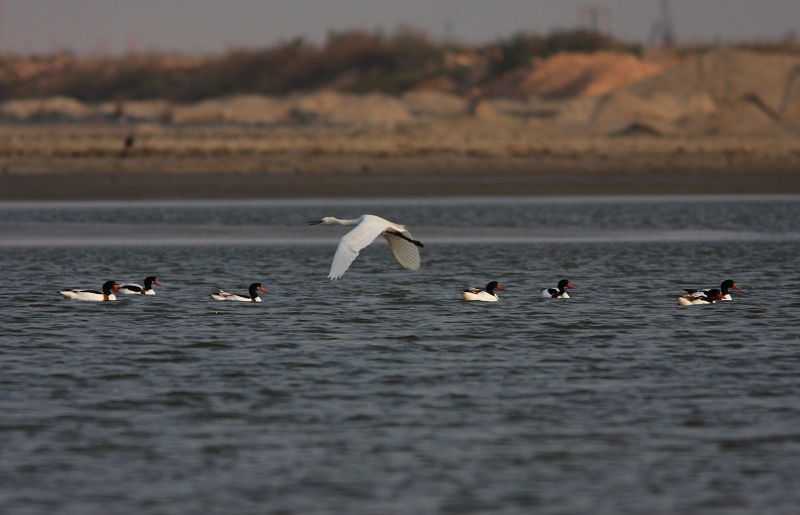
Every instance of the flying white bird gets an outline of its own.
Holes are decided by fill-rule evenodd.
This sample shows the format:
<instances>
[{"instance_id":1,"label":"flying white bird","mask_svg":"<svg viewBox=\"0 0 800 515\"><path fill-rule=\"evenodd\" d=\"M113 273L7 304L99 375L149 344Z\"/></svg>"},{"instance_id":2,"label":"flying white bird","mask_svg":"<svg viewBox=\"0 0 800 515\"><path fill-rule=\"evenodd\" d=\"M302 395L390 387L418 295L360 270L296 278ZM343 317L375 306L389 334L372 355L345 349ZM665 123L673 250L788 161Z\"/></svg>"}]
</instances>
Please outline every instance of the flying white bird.
<instances>
[{"instance_id":1,"label":"flying white bird","mask_svg":"<svg viewBox=\"0 0 800 515\"><path fill-rule=\"evenodd\" d=\"M383 235L387 240L392 251L400 264L405 268L416 271L420 266L420 255L417 247L425 247L422 243L413 239L409 231L403 226L373 215L362 215L361 217L351 220L341 220L334 217L326 217L321 220L310 222L310 225L322 224L331 225L356 226L355 228L342 237L334 257L328 277L332 280L340 278L346 271L358 255L360 251L374 241L379 235Z\"/></svg>"}]
</instances>

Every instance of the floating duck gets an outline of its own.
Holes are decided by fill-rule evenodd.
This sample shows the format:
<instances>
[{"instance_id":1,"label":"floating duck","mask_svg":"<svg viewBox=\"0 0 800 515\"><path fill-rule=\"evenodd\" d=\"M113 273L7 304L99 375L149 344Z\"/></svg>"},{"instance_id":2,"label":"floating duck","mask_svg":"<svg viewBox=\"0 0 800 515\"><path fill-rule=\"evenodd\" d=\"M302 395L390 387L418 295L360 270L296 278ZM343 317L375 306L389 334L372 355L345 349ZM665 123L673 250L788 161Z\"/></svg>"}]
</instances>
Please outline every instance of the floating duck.
<instances>
[{"instance_id":1,"label":"floating duck","mask_svg":"<svg viewBox=\"0 0 800 515\"><path fill-rule=\"evenodd\" d=\"M119 292L119 289L115 281L106 281L102 287L102 291L94 290L88 290L76 289L61 291L59 292L64 298L83 301L112 301L116 300L116 296L111 291Z\"/></svg>"},{"instance_id":2,"label":"floating duck","mask_svg":"<svg viewBox=\"0 0 800 515\"><path fill-rule=\"evenodd\" d=\"M127 284L119 285L119 291L124 294L136 294L155 295L155 291L152 287L152 285L162 286L161 285L155 276L149 276L144 279L144 285L142 286L134 284Z\"/></svg>"},{"instance_id":3,"label":"floating duck","mask_svg":"<svg viewBox=\"0 0 800 515\"><path fill-rule=\"evenodd\" d=\"M221 290L217 293L210 295L213 300L220 301L235 301L256 302L260 302L262 301L258 294L259 291L266 293L268 292L261 283L252 283L249 288L249 296L229 293Z\"/></svg>"},{"instance_id":4,"label":"floating duck","mask_svg":"<svg viewBox=\"0 0 800 515\"><path fill-rule=\"evenodd\" d=\"M496 280L488 283L484 289L470 288L461 292L464 300L471 301L497 302L499 299L494 290L498 290L503 291L504 289Z\"/></svg>"},{"instance_id":5,"label":"floating duck","mask_svg":"<svg viewBox=\"0 0 800 515\"><path fill-rule=\"evenodd\" d=\"M729 292L730 289L736 290L740 290L741 288L737 286L733 280L728 279L722 282L719 289L722 295L722 298L718 300L733 300ZM695 289L684 289L685 293L689 295L694 295L707 296L708 292L713 291L710 289L705 289L701 290Z\"/></svg>"},{"instance_id":6,"label":"floating duck","mask_svg":"<svg viewBox=\"0 0 800 515\"><path fill-rule=\"evenodd\" d=\"M541 290L541 296L544 298L559 298L568 299L572 297L566 290L566 288L574 288L571 284L569 280L563 278L558 284L556 288L552 288L546 289Z\"/></svg>"}]
</instances>

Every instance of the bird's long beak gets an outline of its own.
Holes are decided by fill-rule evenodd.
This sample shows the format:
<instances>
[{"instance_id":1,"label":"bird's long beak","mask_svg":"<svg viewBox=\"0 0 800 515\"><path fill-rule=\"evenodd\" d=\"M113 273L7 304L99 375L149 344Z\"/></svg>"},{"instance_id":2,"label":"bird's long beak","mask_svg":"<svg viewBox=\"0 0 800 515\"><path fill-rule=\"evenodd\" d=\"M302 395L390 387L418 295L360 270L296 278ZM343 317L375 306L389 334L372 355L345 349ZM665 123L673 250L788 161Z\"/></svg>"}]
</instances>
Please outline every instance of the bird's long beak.
<instances>
[{"instance_id":1,"label":"bird's long beak","mask_svg":"<svg viewBox=\"0 0 800 515\"><path fill-rule=\"evenodd\" d=\"M160 286L161 286L161 284L158 280L154 280L153 283L154 284Z\"/></svg>"},{"instance_id":2,"label":"bird's long beak","mask_svg":"<svg viewBox=\"0 0 800 515\"><path fill-rule=\"evenodd\" d=\"M319 220L315 221L311 221L310 220L309 225L315 225L322 224L323 222L322 220Z\"/></svg>"},{"instance_id":3,"label":"bird's long beak","mask_svg":"<svg viewBox=\"0 0 800 515\"><path fill-rule=\"evenodd\" d=\"M572 283L569 283L565 286L568 288L573 289L574 287L574 286L570 284Z\"/></svg>"},{"instance_id":4,"label":"bird's long beak","mask_svg":"<svg viewBox=\"0 0 800 515\"><path fill-rule=\"evenodd\" d=\"M740 286L739 288L735 283L732 287L732 289L737 290L741 290Z\"/></svg>"},{"instance_id":5,"label":"bird's long beak","mask_svg":"<svg viewBox=\"0 0 800 515\"><path fill-rule=\"evenodd\" d=\"M499 285L495 288L495 289L503 291L505 290L505 288Z\"/></svg>"},{"instance_id":6,"label":"bird's long beak","mask_svg":"<svg viewBox=\"0 0 800 515\"><path fill-rule=\"evenodd\" d=\"M266 290L263 286L259 288L260 291L266 293L268 292L267 288Z\"/></svg>"},{"instance_id":7,"label":"bird's long beak","mask_svg":"<svg viewBox=\"0 0 800 515\"><path fill-rule=\"evenodd\" d=\"M118 285L115 284L113 287L113 290L117 292L121 291L120 290L118 286Z\"/></svg>"}]
</instances>

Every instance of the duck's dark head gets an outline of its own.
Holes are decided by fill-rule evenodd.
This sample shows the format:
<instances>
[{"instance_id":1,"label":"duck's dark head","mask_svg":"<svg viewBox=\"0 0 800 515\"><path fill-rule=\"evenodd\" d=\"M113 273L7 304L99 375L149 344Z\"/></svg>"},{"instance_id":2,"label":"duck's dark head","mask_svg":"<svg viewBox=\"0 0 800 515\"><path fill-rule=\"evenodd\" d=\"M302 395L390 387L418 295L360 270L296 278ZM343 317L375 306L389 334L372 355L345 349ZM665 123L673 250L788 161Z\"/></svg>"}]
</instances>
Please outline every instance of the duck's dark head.
<instances>
[{"instance_id":1,"label":"duck's dark head","mask_svg":"<svg viewBox=\"0 0 800 515\"><path fill-rule=\"evenodd\" d=\"M721 291L725 294L727 293L729 289L737 290L741 290L740 289L735 283L733 280L728 279L728 280L723 281L721 284Z\"/></svg>"},{"instance_id":2,"label":"duck's dark head","mask_svg":"<svg viewBox=\"0 0 800 515\"><path fill-rule=\"evenodd\" d=\"M562 279L558 284L558 288L560 291L564 291L566 287L571 289L574 288L568 279Z\"/></svg>"},{"instance_id":3,"label":"duck's dark head","mask_svg":"<svg viewBox=\"0 0 800 515\"><path fill-rule=\"evenodd\" d=\"M488 283L486 287L486 291L491 293L495 290L498 290L503 291L504 289L497 281L493 281L489 283Z\"/></svg>"},{"instance_id":4,"label":"duck's dark head","mask_svg":"<svg viewBox=\"0 0 800 515\"><path fill-rule=\"evenodd\" d=\"M254 283L250 285L249 290L250 296L252 297L256 295L256 291L260 291L268 294L268 290L266 290L262 283Z\"/></svg>"},{"instance_id":5,"label":"duck's dark head","mask_svg":"<svg viewBox=\"0 0 800 515\"><path fill-rule=\"evenodd\" d=\"M161 285L158 281L156 276L149 276L145 279L144 283L145 289L150 289L153 284L158 286L162 286Z\"/></svg>"},{"instance_id":6,"label":"duck's dark head","mask_svg":"<svg viewBox=\"0 0 800 515\"><path fill-rule=\"evenodd\" d=\"M120 291L115 281L106 281L103 285L102 289L104 294L109 295L110 294L112 290L116 292Z\"/></svg>"},{"instance_id":7,"label":"duck's dark head","mask_svg":"<svg viewBox=\"0 0 800 515\"><path fill-rule=\"evenodd\" d=\"M710 289L706 294L706 300L710 302L714 302L720 300L722 300L724 295L723 294L721 290L717 289Z\"/></svg>"}]
</instances>

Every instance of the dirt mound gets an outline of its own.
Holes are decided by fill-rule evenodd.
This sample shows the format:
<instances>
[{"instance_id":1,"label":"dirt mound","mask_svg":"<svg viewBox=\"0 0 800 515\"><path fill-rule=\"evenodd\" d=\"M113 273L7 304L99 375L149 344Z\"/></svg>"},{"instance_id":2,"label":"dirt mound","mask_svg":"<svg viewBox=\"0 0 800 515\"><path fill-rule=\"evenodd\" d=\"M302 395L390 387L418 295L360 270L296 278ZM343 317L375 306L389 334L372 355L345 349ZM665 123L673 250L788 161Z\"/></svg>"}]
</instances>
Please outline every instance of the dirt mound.
<instances>
[{"instance_id":1,"label":"dirt mound","mask_svg":"<svg viewBox=\"0 0 800 515\"><path fill-rule=\"evenodd\" d=\"M629 54L610 52L601 52L593 54L573 53L561 53L536 64L533 71L518 84L519 93L554 99L599 96L627 85L659 74L678 64L677 60L646 61Z\"/></svg>"},{"instance_id":2,"label":"dirt mound","mask_svg":"<svg viewBox=\"0 0 800 515\"><path fill-rule=\"evenodd\" d=\"M257 95L242 95L223 99L211 99L187 106L175 106L173 116L173 120L180 123L220 123L265 124L279 123L286 120L289 109L287 102L276 98Z\"/></svg>"},{"instance_id":3,"label":"dirt mound","mask_svg":"<svg viewBox=\"0 0 800 515\"><path fill-rule=\"evenodd\" d=\"M461 116L467 113L469 104L465 99L456 95L435 91L415 91L404 94L400 99L413 115L424 118L441 118Z\"/></svg>"},{"instance_id":4,"label":"dirt mound","mask_svg":"<svg viewBox=\"0 0 800 515\"><path fill-rule=\"evenodd\" d=\"M0 117L20 121L74 121L89 118L92 114L92 109L76 99L65 97L52 97L41 99L29 99L11 100L0 104Z\"/></svg>"},{"instance_id":5,"label":"dirt mound","mask_svg":"<svg viewBox=\"0 0 800 515\"><path fill-rule=\"evenodd\" d=\"M163 100L128 100L117 102L106 102L96 106L96 112L106 119L121 119L138 122L162 122L171 120L173 107L170 102Z\"/></svg>"},{"instance_id":6,"label":"dirt mound","mask_svg":"<svg viewBox=\"0 0 800 515\"><path fill-rule=\"evenodd\" d=\"M800 57L793 55L768 54L722 48L708 53L690 58L674 69L664 74L631 86L629 90L640 97L648 97L658 92L668 91L674 95L687 97L697 93L707 93L715 103L745 100L760 102L764 108L776 114L781 111L789 86L800 79Z\"/></svg>"},{"instance_id":7,"label":"dirt mound","mask_svg":"<svg viewBox=\"0 0 800 515\"><path fill-rule=\"evenodd\" d=\"M290 111L294 117L303 121L316 121L327 123L348 125L355 124L364 124L391 125L395 123L411 121L413 117L409 110L401 101L396 98L381 94L375 93L362 96L343 94L331 91L323 91L318 93L300 96L293 102Z\"/></svg>"},{"instance_id":8,"label":"dirt mound","mask_svg":"<svg viewBox=\"0 0 800 515\"><path fill-rule=\"evenodd\" d=\"M800 57L789 55L773 55L728 49L722 49L690 58L678 66L663 73L608 94L599 102L591 120L595 124L626 124L636 121L648 120L677 123L691 132L692 127L710 132L741 132L751 130L765 130L800 113Z\"/></svg>"},{"instance_id":9,"label":"dirt mound","mask_svg":"<svg viewBox=\"0 0 800 515\"><path fill-rule=\"evenodd\" d=\"M600 100L590 120L593 124L608 125L625 125L637 121L649 121L676 122L690 116L706 116L716 112L717 107L715 103L706 92L684 93L668 91L656 91L647 96L641 96L628 89L624 89L608 95Z\"/></svg>"}]
</instances>

